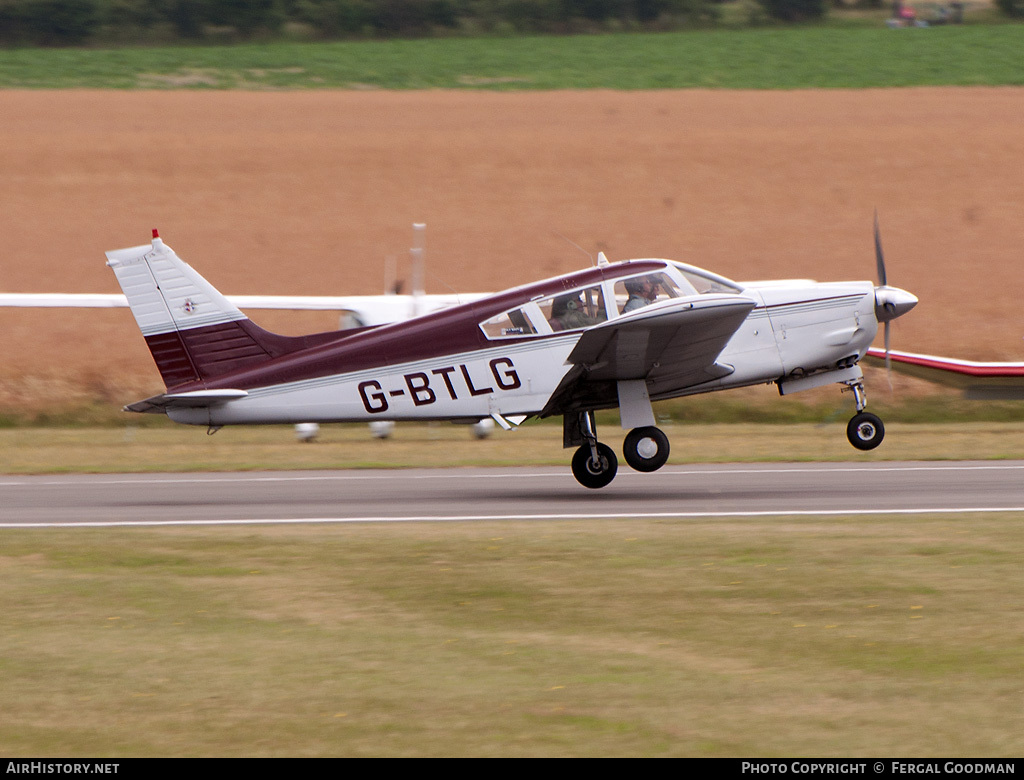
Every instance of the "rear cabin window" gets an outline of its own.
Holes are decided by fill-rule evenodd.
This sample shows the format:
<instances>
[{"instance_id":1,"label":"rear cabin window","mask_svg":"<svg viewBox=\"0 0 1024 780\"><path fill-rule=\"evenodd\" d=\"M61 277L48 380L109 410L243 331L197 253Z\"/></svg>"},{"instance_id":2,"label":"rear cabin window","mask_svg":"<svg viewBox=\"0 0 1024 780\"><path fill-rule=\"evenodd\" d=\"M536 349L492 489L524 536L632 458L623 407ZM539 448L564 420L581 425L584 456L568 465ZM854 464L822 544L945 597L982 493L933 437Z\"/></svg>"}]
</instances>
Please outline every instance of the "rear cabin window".
<instances>
[{"instance_id":1,"label":"rear cabin window","mask_svg":"<svg viewBox=\"0 0 1024 780\"><path fill-rule=\"evenodd\" d=\"M600 285L548 297L537 301L542 314L554 332L585 328L607 320L607 311L605 307L604 294Z\"/></svg>"},{"instance_id":2,"label":"rear cabin window","mask_svg":"<svg viewBox=\"0 0 1024 780\"><path fill-rule=\"evenodd\" d=\"M488 339L511 338L532 335L538 333L522 308L506 312L483 322L481 326Z\"/></svg>"}]
</instances>

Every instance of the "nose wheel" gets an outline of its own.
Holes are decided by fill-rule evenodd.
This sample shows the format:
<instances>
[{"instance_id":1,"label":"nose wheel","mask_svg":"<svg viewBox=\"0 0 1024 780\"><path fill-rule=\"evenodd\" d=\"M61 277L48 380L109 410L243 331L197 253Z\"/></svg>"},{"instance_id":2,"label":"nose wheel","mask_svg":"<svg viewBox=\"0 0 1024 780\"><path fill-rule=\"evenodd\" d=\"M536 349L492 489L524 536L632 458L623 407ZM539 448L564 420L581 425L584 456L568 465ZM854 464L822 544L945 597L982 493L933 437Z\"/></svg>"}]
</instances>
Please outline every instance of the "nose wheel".
<instances>
[{"instance_id":1,"label":"nose wheel","mask_svg":"<svg viewBox=\"0 0 1024 780\"><path fill-rule=\"evenodd\" d=\"M849 422L847 428L847 438L855 448L865 451L876 448L883 440L885 431L882 421L878 416L864 411L866 400L862 381L847 383L854 394L857 408L857 412Z\"/></svg>"},{"instance_id":2,"label":"nose wheel","mask_svg":"<svg viewBox=\"0 0 1024 780\"><path fill-rule=\"evenodd\" d=\"M873 414L865 412L858 412L849 422L847 428L847 435L851 444L858 449L867 451L876 448L882 441L884 437L884 426L880 418Z\"/></svg>"}]
</instances>

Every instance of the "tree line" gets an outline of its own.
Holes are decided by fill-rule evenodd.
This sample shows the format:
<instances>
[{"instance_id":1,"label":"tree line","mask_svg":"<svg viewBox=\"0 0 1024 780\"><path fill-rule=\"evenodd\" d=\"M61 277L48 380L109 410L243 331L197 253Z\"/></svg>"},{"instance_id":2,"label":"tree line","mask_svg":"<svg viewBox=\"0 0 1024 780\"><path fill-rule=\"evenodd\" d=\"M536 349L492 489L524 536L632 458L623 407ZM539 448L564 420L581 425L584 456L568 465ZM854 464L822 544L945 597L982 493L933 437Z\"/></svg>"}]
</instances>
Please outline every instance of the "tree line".
<instances>
[{"instance_id":1,"label":"tree line","mask_svg":"<svg viewBox=\"0 0 1024 780\"><path fill-rule=\"evenodd\" d=\"M559 34L605 30L663 30L712 25L718 19L721 0L0 0L0 45L66 46L129 43L170 43L182 41L232 41L294 37L309 39L386 38L442 35ZM782 21L802 21L824 17L829 2L841 3L845 0L756 0L766 17ZM994 0L1010 16L1024 15L1024 0ZM878 7L885 0L853 0L860 4Z\"/></svg>"},{"instance_id":2,"label":"tree line","mask_svg":"<svg viewBox=\"0 0 1024 780\"><path fill-rule=\"evenodd\" d=\"M170 43L182 41L211 41L224 42L291 37L316 40L435 36L439 35L558 34L604 30L663 30L713 24L718 16L718 0L0 0L0 45L70 46L114 43ZM791 2L822 4L827 0L781 0Z\"/></svg>"},{"instance_id":3,"label":"tree line","mask_svg":"<svg viewBox=\"0 0 1024 780\"><path fill-rule=\"evenodd\" d=\"M97 42L161 42L215 40L227 41L282 37L286 33L314 39L375 38L424 36L449 34L554 33L577 32L618 22L627 29L669 28L715 19L713 0L0 0L0 43L32 45L79 45Z\"/></svg>"}]
</instances>

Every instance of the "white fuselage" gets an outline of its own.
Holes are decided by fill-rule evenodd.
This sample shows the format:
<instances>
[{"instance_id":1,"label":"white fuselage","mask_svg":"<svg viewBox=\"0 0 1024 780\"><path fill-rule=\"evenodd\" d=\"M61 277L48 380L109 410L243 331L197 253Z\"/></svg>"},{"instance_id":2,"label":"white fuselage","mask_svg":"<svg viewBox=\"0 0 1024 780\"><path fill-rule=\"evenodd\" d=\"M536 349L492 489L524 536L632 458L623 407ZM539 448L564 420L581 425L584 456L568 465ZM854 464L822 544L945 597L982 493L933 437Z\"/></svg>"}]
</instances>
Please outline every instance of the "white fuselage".
<instances>
[{"instance_id":1,"label":"white fuselage","mask_svg":"<svg viewBox=\"0 0 1024 780\"><path fill-rule=\"evenodd\" d=\"M496 341L481 349L255 388L247 396L209 407L168 409L168 415L177 422L205 425L304 422L360 422L381 420L479 419L493 415L506 416L538 414L571 367L566 360L581 336L580 331L509 343ZM716 360L734 369L727 376L683 388L654 372L647 379L649 396L656 400L807 376L851 366L863 356L877 333L874 287L870 282L819 283L798 281L745 285L742 292L756 303Z\"/></svg>"}]
</instances>

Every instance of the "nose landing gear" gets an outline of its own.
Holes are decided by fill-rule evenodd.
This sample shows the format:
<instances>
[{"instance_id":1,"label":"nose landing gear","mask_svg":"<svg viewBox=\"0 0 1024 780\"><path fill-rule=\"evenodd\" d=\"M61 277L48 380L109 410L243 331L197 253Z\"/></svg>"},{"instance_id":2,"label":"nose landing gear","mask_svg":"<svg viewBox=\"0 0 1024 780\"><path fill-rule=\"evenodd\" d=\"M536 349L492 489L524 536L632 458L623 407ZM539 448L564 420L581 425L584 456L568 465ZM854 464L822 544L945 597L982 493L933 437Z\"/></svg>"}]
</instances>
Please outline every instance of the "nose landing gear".
<instances>
[{"instance_id":1,"label":"nose landing gear","mask_svg":"<svg viewBox=\"0 0 1024 780\"><path fill-rule=\"evenodd\" d=\"M846 383L853 392L857 408L857 412L849 422L847 428L847 438L855 448L866 451L876 448L882 441L884 437L884 426L880 418L873 414L865 412L866 400L862 379Z\"/></svg>"}]
</instances>

